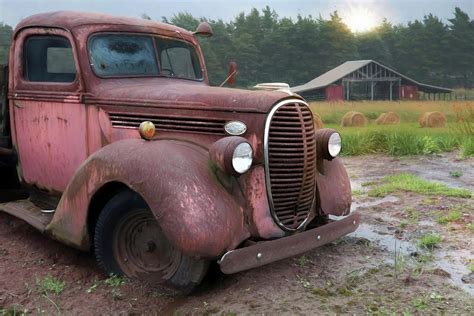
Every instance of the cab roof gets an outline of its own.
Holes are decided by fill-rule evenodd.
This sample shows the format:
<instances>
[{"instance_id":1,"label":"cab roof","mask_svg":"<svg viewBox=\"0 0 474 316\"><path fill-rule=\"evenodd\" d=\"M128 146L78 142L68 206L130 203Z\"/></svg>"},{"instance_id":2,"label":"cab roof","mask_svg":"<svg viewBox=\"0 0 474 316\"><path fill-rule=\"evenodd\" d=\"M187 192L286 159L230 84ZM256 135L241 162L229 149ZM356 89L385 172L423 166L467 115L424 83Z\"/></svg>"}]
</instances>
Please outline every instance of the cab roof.
<instances>
[{"instance_id":1,"label":"cab roof","mask_svg":"<svg viewBox=\"0 0 474 316\"><path fill-rule=\"evenodd\" d=\"M192 32L169 24L144 19L127 17L120 17L107 14L76 11L58 11L54 12L50 12L33 15L22 20L16 27L16 32L24 28L31 27L53 27L71 30L77 27L88 25L112 25L137 26L160 30L165 30L174 32L178 31L192 36Z\"/></svg>"}]
</instances>

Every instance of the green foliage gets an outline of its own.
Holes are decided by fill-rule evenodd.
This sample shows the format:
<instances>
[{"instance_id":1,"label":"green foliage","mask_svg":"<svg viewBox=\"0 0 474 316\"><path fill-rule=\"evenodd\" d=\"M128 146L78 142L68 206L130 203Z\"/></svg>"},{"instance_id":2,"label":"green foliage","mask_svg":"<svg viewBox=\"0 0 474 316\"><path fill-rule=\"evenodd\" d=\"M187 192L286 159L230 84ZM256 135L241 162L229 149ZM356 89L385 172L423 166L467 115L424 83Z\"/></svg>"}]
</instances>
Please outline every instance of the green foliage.
<instances>
[{"instance_id":1,"label":"green foliage","mask_svg":"<svg viewBox=\"0 0 474 316\"><path fill-rule=\"evenodd\" d=\"M421 237L418 244L421 248L426 248L424 249L432 250L442 241L442 237L438 234L432 233L428 234L426 234Z\"/></svg>"},{"instance_id":2,"label":"green foliage","mask_svg":"<svg viewBox=\"0 0 474 316\"><path fill-rule=\"evenodd\" d=\"M446 24L439 18L430 14L421 20L416 20L405 25L394 25L385 20L380 26L369 32L361 34L353 34L344 23L337 11L332 13L328 19L300 15L295 19L281 18L268 6L260 11L254 8L247 14L241 13L228 23L208 20L214 31L214 37L199 39L204 51L211 84L216 85L225 79L229 61L236 61L238 65L238 86L249 87L261 82L287 82L292 86L304 83L348 60L365 59L373 59L383 63L419 80L441 85L470 87L474 85L474 36L474 26L465 12L456 8L452 19ZM164 17L164 21L192 30L197 26L198 20L188 13L178 13L169 20Z\"/></svg>"},{"instance_id":3,"label":"green foliage","mask_svg":"<svg viewBox=\"0 0 474 316\"><path fill-rule=\"evenodd\" d=\"M328 123L326 126L332 128L337 128L341 134L342 140L342 156L351 156L375 153L381 153L396 156L421 155L434 154L453 150L462 147L465 142L469 142L469 138L455 135L448 129L420 129L417 124L404 123L398 126L378 125L371 125L361 128L351 128L338 127Z\"/></svg>"},{"instance_id":4,"label":"green foliage","mask_svg":"<svg viewBox=\"0 0 474 316\"><path fill-rule=\"evenodd\" d=\"M61 294L64 289L66 284L62 281L53 277L53 276L49 275L42 278L36 278L36 285L39 292L46 295L51 293L54 294Z\"/></svg>"},{"instance_id":5,"label":"green foliage","mask_svg":"<svg viewBox=\"0 0 474 316\"><path fill-rule=\"evenodd\" d=\"M474 232L474 222L470 222L472 223L469 223L466 225L467 229L471 231L472 232Z\"/></svg>"},{"instance_id":6,"label":"green foliage","mask_svg":"<svg viewBox=\"0 0 474 316\"><path fill-rule=\"evenodd\" d=\"M446 224L446 223L458 221L461 217L461 212L458 210L453 210L448 213L449 214L439 216L437 220L438 223L441 224Z\"/></svg>"},{"instance_id":7,"label":"green foliage","mask_svg":"<svg viewBox=\"0 0 474 316\"><path fill-rule=\"evenodd\" d=\"M462 156L465 157L469 157L474 156L474 138L470 137L466 137L462 143L461 146L462 152Z\"/></svg>"},{"instance_id":8,"label":"green foliage","mask_svg":"<svg viewBox=\"0 0 474 316\"><path fill-rule=\"evenodd\" d=\"M127 283L127 279L123 277L111 274L104 282L107 285L111 287L118 287Z\"/></svg>"},{"instance_id":9,"label":"green foliage","mask_svg":"<svg viewBox=\"0 0 474 316\"><path fill-rule=\"evenodd\" d=\"M428 195L433 195L466 198L470 198L472 195L470 191L465 189L451 188L441 183L431 182L418 177L416 175L409 173L401 173L388 176L382 179L382 185L372 189L368 192L368 196L377 197L385 196L391 193L399 191L412 192Z\"/></svg>"},{"instance_id":10,"label":"green foliage","mask_svg":"<svg viewBox=\"0 0 474 316\"><path fill-rule=\"evenodd\" d=\"M303 255L297 258L297 263L300 267L304 267L310 262L312 261L305 256Z\"/></svg>"},{"instance_id":11,"label":"green foliage","mask_svg":"<svg viewBox=\"0 0 474 316\"><path fill-rule=\"evenodd\" d=\"M0 64L7 64L8 52L12 33L12 28L9 26L2 23L0 23Z\"/></svg>"},{"instance_id":12,"label":"green foliage","mask_svg":"<svg viewBox=\"0 0 474 316\"><path fill-rule=\"evenodd\" d=\"M458 178L462 176L463 175L462 171L455 170L457 171L452 171L449 173L451 177Z\"/></svg>"},{"instance_id":13,"label":"green foliage","mask_svg":"<svg viewBox=\"0 0 474 316\"><path fill-rule=\"evenodd\" d=\"M333 12L328 19L300 15L295 19L280 17L274 10L267 6L262 10L253 9L247 14L242 12L229 22L218 20L208 20L214 30L214 36L210 38L198 38L205 56L211 85L218 85L226 78L229 61L238 62L238 77L237 84L242 87L249 87L261 82L287 82L292 86L304 83L348 60L365 59L374 59L420 81L441 85L470 88L474 85L474 26L468 14L456 7L448 24L430 13L421 20L416 20L405 25L394 25L386 20L378 27L369 32L361 34L353 34L342 20L337 11ZM186 12L180 12L170 18L162 17L163 22L170 23L194 31L200 20ZM0 63L6 63L12 29L9 25L0 24ZM141 18L151 19L145 12Z\"/></svg>"},{"instance_id":14,"label":"green foliage","mask_svg":"<svg viewBox=\"0 0 474 316\"><path fill-rule=\"evenodd\" d=\"M472 263L468 265L468 268L471 273L474 273L474 263Z\"/></svg>"}]
</instances>

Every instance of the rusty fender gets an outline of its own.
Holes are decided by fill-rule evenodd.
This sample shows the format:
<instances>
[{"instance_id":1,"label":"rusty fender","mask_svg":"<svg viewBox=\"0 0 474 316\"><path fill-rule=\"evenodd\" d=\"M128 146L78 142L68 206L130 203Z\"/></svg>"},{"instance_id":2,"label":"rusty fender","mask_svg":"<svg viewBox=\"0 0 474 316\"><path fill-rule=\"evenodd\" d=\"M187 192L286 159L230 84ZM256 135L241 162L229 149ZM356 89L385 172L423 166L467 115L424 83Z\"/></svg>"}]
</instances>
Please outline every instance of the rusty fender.
<instances>
[{"instance_id":1,"label":"rusty fender","mask_svg":"<svg viewBox=\"0 0 474 316\"><path fill-rule=\"evenodd\" d=\"M218 181L211 170L207 151L190 143L170 140L150 141L135 139L129 139L110 144L90 156L77 171L73 179L68 185L61 199L51 224L47 227L47 231L52 237L82 250L90 250L90 238L87 226L88 207L92 197L104 185L111 182L121 182L142 196L151 209L169 241L176 247L187 254L200 257L214 258L235 247L250 236L244 222L244 208L238 204L232 196Z\"/></svg>"},{"instance_id":2,"label":"rusty fender","mask_svg":"<svg viewBox=\"0 0 474 316\"><path fill-rule=\"evenodd\" d=\"M327 160L321 160L321 162L318 166L318 171L316 179L319 198L319 206L323 214L341 216L349 214L352 200L350 181L344 166L339 158L336 158L331 161Z\"/></svg>"}]
</instances>

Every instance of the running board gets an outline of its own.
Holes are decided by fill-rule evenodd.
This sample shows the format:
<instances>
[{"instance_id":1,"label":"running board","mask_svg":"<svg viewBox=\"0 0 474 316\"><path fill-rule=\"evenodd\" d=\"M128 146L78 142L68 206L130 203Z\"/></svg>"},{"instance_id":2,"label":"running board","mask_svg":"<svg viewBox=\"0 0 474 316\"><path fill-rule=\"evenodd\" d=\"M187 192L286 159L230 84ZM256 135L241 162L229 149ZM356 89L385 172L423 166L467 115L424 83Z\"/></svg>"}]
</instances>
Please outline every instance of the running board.
<instances>
[{"instance_id":1,"label":"running board","mask_svg":"<svg viewBox=\"0 0 474 316\"><path fill-rule=\"evenodd\" d=\"M0 204L0 211L2 211L20 219L31 225L43 234L47 226L51 221L55 212L49 211L45 211L38 207L29 200L19 200L17 201L4 203Z\"/></svg>"}]
</instances>

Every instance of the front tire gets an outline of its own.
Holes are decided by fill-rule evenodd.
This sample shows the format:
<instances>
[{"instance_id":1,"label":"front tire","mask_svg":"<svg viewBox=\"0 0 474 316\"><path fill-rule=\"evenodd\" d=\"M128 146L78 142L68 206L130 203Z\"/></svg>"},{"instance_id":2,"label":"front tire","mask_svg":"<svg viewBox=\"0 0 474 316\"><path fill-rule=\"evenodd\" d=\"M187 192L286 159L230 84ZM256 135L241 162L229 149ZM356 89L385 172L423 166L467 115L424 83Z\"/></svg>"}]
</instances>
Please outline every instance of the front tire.
<instances>
[{"instance_id":1,"label":"front tire","mask_svg":"<svg viewBox=\"0 0 474 316\"><path fill-rule=\"evenodd\" d=\"M98 263L107 273L125 276L145 281L154 285L163 285L178 291L183 294L187 294L200 284L208 269L208 261L187 256L173 246L167 239L146 203L138 194L127 190L119 193L108 202L100 214L95 228L94 243L95 253Z\"/></svg>"}]
</instances>

